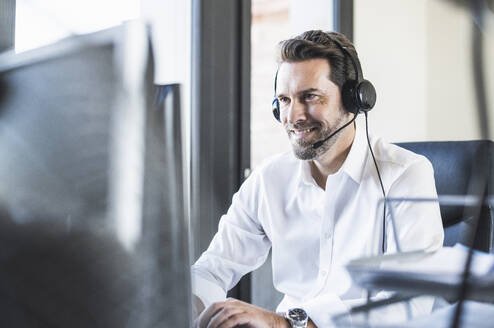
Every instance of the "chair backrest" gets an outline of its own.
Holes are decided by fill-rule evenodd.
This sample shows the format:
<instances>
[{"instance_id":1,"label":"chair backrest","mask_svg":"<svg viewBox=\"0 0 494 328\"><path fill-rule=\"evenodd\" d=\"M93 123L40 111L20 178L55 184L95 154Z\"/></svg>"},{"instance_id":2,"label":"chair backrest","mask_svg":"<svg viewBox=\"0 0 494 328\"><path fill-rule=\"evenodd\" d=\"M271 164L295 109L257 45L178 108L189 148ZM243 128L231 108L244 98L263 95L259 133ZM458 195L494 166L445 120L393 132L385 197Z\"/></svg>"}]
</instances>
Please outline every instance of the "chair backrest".
<instances>
[{"instance_id":1,"label":"chair backrest","mask_svg":"<svg viewBox=\"0 0 494 328\"><path fill-rule=\"evenodd\" d=\"M481 147L488 147L489 159L488 194L492 195L493 181L493 142L485 140L477 141L463 141L398 143L397 145L404 148L427 157L433 166L436 186L439 195L467 195L474 162L477 153ZM467 239L468 233L471 229L472 223L471 218L464 217L464 210L462 206L449 206L441 205L440 207L445 233L444 246L451 246L458 242L469 245L472 241ZM489 205L482 208L477 235L474 244L476 249L488 252L493 252L493 223L494 217Z\"/></svg>"}]
</instances>

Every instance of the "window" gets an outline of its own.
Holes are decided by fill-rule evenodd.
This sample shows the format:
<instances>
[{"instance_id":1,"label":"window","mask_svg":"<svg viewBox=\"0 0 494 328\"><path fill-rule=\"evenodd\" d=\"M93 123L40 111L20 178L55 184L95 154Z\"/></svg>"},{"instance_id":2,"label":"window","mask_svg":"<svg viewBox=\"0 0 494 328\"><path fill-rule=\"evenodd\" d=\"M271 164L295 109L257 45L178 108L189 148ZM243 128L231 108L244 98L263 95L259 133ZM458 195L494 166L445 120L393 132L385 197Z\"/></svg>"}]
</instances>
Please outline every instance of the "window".
<instances>
[{"instance_id":1,"label":"window","mask_svg":"<svg viewBox=\"0 0 494 328\"><path fill-rule=\"evenodd\" d=\"M17 0L16 5L15 49L17 53L48 44L71 35L88 33L107 28L117 25L126 20L138 18L140 14L140 0L109 0L101 1L95 0L75 1L53 0Z\"/></svg>"}]
</instances>

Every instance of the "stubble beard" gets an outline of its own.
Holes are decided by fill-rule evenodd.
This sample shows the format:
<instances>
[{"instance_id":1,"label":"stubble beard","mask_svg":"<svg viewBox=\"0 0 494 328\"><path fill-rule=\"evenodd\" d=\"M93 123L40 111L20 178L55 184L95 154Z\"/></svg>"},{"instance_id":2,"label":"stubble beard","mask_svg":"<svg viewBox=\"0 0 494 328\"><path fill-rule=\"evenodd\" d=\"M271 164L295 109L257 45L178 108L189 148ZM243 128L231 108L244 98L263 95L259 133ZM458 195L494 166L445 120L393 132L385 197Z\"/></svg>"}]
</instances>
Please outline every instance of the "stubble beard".
<instances>
[{"instance_id":1,"label":"stubble beard","mask_svg":"<svg viewBox=\"0 0 494 328\"><path fill-rule=\"evenodd\" d=\"M333 136L319 147L315 149L313 148L313 144L326 138L335 131L343 125L342 123L344 120L345 116L340 116L333 126L324 128L317 133L313 138L309 139L295 140L288 132L289 138L291 141L292 147L294 154L298 159L305 160L313 160L317 159L331 149L340 137L342 130Z\"/></svg>"}]
</instances>

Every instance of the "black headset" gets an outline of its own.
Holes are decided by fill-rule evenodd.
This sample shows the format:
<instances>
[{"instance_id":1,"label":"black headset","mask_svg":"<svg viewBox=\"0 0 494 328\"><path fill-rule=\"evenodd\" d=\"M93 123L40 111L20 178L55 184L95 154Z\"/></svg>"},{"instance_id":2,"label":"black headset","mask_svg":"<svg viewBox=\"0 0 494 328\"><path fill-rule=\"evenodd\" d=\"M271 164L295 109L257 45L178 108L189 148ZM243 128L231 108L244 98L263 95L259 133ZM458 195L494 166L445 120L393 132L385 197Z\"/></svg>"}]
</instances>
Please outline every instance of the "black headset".
<instances>
[{"instance_id":1,"label":"black headset","mask_svg":"<svg viewBox=\"0 0 494 328\"><path fill-rule=\"evenodd\" d=\"M333 41L342 52L351 59L352 64L356 73L356 80L350 79L343 84L341 91L342 102L345 109L347 111L354 114L358 114L362 112L368 112L374 107L376 100L376 92L374 87L370 81L364 79L363 76L361 66L359 60L350 52L335 38L328 34L329 38ZM281 122L280 117L280 106L278 98L276 96L278 69L276 72L274 83L274 98L272 102L272 111L274 116L277 121Z\"/></svg>"}]
</instances>

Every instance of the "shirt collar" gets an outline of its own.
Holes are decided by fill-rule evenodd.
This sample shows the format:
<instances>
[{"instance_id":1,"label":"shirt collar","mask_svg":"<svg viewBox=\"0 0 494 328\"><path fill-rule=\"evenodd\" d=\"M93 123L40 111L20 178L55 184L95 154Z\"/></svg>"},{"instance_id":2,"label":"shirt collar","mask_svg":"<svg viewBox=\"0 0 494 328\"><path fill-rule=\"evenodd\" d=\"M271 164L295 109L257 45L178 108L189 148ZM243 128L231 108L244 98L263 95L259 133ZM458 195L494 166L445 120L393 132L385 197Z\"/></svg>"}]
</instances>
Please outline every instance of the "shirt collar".
<instances>
[{"instance_id":1,"label":"shirt collar","mask_svg":"<svg viewBox=\"0 0 494 328\"><path fill-rule=\"evenodd\" d=\"M356 121L356 130L355 137L347 157L339 171L334 174L338 174L343 171L345 173L356 182L360 184L364 172L367 153L367 144L365 131ZM311 174L310 169L309 161L300 160L299 171L300 184L317 185Z\"/></svg>"}]
</instances>

